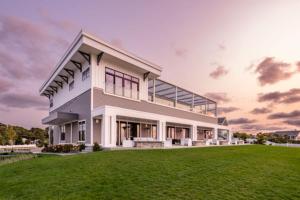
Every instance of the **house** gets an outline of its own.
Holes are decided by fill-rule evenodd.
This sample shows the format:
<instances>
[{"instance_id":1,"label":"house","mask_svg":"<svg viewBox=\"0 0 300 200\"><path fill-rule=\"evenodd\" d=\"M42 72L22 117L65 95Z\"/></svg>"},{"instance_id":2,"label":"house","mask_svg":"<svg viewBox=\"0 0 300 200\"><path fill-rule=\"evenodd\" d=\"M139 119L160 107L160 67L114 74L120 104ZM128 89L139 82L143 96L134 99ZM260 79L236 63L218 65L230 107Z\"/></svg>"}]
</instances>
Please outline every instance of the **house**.
<instances>
[{"instance_id":1,"label":"house","mask_svg":"<svg viewBox=\"0 0 300 200\"><path fill-rule=\"evenodd\" d=\"M197 145L212 140L223 140L229 142L231 133L226 121L220 124L217 115L217 103L213 100L176 85L160 79L162 68L133 54L115 47L87 33L81 31L70 46L48 78L39 89L40 95L48 97L49 101L49 116L42 119L42 123L49 125L50 144L84 143L89 147L96 142L105 148L120 147L148 147L182 145Z\"/></svg>"},{"instance_id":2,"label":"house","mask_svg":"<svg viewBox=\"0 0 300 200\"><path fill-rule=\"evenodd\" d=\"M300 140L300 131L298 130L292 130L288 131L276 131L271 133L271 135L283 137L287 137L290 140Z\"/></svg>"}]
</instances>

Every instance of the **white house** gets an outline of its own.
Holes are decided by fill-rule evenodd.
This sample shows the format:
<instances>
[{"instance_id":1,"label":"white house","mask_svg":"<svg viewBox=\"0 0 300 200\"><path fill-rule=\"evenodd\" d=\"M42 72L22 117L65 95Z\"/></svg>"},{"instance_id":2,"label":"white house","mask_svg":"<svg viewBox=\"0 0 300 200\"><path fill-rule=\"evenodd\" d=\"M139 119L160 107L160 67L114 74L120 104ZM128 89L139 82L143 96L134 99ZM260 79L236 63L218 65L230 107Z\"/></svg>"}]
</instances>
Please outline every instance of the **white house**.
<instances>
[{"instance_id":1,"label":"white house","mask_svg":"<svg viewBox=\"0 0 300 200\"><path fill-rule=\"evenodd\" d=\"M85 32L80 32L51 74L41 87L39 91L41 95L49 98L49 115L41 122L50 126L50 140L51 144L72 143L84 143L89 146L96 142L105 148L122 146L131 147L149 147L181 145L219 144L219 140L225 143L230 142L231 132L224 120L217 120L217 102L188 90L167 82L160 79L162 68L137 56L115 47Z\"/></svg>"}]
</instances>

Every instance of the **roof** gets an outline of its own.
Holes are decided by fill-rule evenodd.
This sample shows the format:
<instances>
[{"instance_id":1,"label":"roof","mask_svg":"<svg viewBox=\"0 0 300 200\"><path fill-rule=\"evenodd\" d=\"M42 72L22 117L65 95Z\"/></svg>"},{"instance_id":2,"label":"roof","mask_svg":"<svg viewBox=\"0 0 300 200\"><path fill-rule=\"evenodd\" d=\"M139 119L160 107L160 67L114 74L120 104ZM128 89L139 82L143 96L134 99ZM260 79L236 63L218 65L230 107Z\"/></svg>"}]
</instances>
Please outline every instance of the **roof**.
<instances>
[{"instance_id":1,"label":"roof","mask_svg":"<svg viewBox=\"0 0 300 200\"><path fill-rule=\"evenodd\" d=\"M133 54L129 52L116 47L92 35L81 30L57 64L54 69L50 74L50 75L47 79L42 85L39 90L40 94L44 92L55 79L64 68L67 63L73 58L78 50L87 49L92 52L98 54L103 53L111 55L119 58L138 67L159 75L162 70L161 67L148 61Z\"/></svg>"}]
</instances>

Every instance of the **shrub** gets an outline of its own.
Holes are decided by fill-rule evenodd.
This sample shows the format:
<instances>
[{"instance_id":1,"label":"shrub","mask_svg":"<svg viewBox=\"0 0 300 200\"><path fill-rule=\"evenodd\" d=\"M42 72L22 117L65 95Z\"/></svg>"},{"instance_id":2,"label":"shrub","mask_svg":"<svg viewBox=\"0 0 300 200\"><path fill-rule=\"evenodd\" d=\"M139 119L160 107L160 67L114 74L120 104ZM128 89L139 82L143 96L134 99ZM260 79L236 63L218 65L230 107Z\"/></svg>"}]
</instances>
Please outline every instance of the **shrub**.
<instances>
[{"instance_id":1,"label":"shrub","mask_svg":"<svg viewBox=\"0 0 300 200\"><path fill-rule=\"evenodd\" d=\"M85 144L83 143L82 142L79 146L79 151L81 151L85 149Z\"/></svg>"},{"instance_id":2,"label":"shrub","mask_svg":"<svg viewBox=\"0 0 300 200\"><path fill-rule=\"evenodd\" d=\"M93 146L93 151L101 151L102 150L100 146L96 141Z\"/></svg>"},{"instance_id":3,"label":"shrub","mask_svg":"<svg viewBox=\"0 0 300 200\"><path fill-rule=\"evenodd\" d=\"M42 152L46 152L59 153L70 153L79 152L80 150L80 146L82 145L74 145L70 144L67 144L63 145L55 145L44 147L42 150Z\"/></svg>"}]
</instances>

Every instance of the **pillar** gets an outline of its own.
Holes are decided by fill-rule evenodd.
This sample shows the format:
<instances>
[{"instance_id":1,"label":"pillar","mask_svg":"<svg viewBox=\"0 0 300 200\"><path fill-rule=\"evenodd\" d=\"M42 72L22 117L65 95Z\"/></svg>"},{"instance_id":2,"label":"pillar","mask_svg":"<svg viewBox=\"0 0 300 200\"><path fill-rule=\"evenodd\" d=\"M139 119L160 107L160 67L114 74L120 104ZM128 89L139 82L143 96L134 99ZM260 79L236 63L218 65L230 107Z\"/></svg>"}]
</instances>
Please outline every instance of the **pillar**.
<instances>
[{"instance_id":1,"label":"pillar","mask_svg":"<svg viewBox=\"0 0 300 200\"><path fill-rule=\"evenodd\" d=\"M214 129L214 134L213 139L218 139L218 128L216 126Z\"/></svg>"},{"instance_id":2,"label":"pillar","mask_svg":"<svg viewBox=\"0 0 300 200\"><path fill-rule=\"evenodd\" d=\"M192 125L191 128L192 131L191 132L192 135L191 136L192 141L196 141L197 139L197 125Z\"/></svg>"},{"instance_id":3,"label":"pillar","mask_svg":"<svg viewBox=\"0 0 300 200\"><path fill-rule=\"evenodd\" d=\"M114 115L106 115L106 114L102 116L101 125L101 143L103 147L115 147L116 145L116 116Z\"/></svg>"},{"instance_id":4,"label":"pillar","mask_svg":"<svg viewBox=\"0 0 300 200\"><path fill-rule=\"evenodd\" d=\"M166 139L166 122L164 121L160 121L162 120L158 121L158 133L159 137L158 138L159 141L165 141Z\"/></svg>"}]
</instances>

